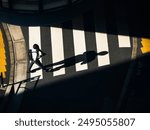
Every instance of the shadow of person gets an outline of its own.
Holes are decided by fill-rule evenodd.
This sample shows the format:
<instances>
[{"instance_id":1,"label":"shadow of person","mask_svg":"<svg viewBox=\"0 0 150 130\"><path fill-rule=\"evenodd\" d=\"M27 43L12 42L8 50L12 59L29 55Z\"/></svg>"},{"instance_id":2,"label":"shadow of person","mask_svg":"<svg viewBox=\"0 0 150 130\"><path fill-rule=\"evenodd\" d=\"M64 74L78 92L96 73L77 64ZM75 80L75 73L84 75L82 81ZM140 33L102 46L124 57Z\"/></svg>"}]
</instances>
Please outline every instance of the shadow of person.
<instances>
[{"instance_id":1,"label":"shadow of person","mask_svg":"<svg viewBox=\"0 0 150 130\"><path fill-rule=\"evenodd\" d=\"M82 58L82 63L80 64L85 64L91 62L92 61L99 55L103 56L104 55L108 54L108 52L107 51L103 51L98 53L94 51L86 51L88 52L84 52Z\"/></svg>"},{"instance_id":2,"label":"shadow of person","mask_svg":"<svg viewBox=\"0 0 150 130\"><path fill-rule=\"evenodd\" d=\"M98 55L102 56L108 54L108 52L107 51L103 51L98 53L94 51L87 51L82 54L72 57L66 59L52 64L53 67L53 69L50 70L50 72L56 71L60 69L65 67L69 67L81 62L81 65L88 63L94 60ZM58 66L56 65L60 65L59 67L55 67L54 69L54 66Z\"/></svg>"}]
</instances>

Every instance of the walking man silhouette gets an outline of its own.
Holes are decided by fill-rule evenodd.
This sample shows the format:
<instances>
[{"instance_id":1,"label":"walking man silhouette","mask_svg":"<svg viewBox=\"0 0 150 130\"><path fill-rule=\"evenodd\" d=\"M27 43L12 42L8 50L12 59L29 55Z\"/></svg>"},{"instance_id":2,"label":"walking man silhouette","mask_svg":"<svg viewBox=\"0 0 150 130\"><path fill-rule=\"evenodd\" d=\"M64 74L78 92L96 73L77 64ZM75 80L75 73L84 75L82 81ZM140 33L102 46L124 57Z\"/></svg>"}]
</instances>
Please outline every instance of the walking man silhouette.
<instances>
[{"instance_id":1,"label":"walking man silhouette","mask_svg":"<svg viewBox=\"0 0 150 130\"><path fill-rule=\"evenodd\" d=\"M47 72L50 70L45 68L47 67L44 67L40 60L40 58L46 55L46 53L45 53L41 50L37 44L34 44L33 46L33 50L31 49L30 48L28 54L29 60L30 62L28 72L27 70L28 73L33 72L37 71L36 70L35 68L35 70L31 70L32 66L34 65L32 64L37 64L39 67ZM41 56L40 54L41 52Z\"/></svg>"}]
</instances>

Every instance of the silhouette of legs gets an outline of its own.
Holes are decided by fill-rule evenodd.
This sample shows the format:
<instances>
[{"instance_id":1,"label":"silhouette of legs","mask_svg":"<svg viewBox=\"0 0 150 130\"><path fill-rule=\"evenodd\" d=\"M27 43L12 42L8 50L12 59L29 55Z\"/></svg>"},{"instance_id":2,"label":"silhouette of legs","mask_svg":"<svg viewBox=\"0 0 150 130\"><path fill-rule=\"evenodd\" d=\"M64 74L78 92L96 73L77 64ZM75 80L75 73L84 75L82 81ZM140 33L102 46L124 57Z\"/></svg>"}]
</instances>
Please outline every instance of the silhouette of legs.
<instances>
[{"instance_id":1,"label":"silhouette of legs","mask_svg":"<svg viewBox=\"0 0 150 130\"><path fill-rule=\"evenodd\" d=\"M46 67L44 67L42 63L41 63L39 59L38 58L35 62L40 68L46 71L47 71Z\"/></svg>"},{"instance_id":2,"label":"silhouette of legs","mask_svg":"<svg viewBox=\"0 0 150 130\"><path fill-rule=\"evenodd\" d=\"M34 61L31 61L29 65L29 67L27 73L33 72L31 70L31 69L34 63Z\"/></svg>"},{"instance_id":3,"label":"silhouette of legs","mask_svg":"<svg viewBox=\"0 0 150 130\"><path fill-rule=\"evenodd\" d=\"M36 61L31 61L30 66L29 64L29 68L27 72L28 73L37 71L35 70L37 69L31 70L31 69L34 63L38 65L39 67L47 72L51 69L47 68L44 66L43 65L38 58Z\"/></svg>"}]
</instances>

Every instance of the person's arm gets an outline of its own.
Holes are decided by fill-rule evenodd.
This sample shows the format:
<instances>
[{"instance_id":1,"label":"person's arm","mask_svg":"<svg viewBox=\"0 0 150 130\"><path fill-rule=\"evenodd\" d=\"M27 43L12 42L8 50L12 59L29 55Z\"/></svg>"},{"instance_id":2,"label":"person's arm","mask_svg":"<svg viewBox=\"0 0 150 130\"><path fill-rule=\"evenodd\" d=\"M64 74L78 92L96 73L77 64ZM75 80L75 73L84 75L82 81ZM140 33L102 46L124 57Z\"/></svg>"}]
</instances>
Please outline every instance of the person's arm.
<instances>
[{"instance_id":1,"label":"person's arm","mask_svg":"<svg viewBox=\"0 0 150 130\"><path fill-rule=\"evenodd\" d=\"M41 53L40 57L45 56L47 54L45 53L41 50L39 48L39 50Z\"/></svg>"}]
</instances>

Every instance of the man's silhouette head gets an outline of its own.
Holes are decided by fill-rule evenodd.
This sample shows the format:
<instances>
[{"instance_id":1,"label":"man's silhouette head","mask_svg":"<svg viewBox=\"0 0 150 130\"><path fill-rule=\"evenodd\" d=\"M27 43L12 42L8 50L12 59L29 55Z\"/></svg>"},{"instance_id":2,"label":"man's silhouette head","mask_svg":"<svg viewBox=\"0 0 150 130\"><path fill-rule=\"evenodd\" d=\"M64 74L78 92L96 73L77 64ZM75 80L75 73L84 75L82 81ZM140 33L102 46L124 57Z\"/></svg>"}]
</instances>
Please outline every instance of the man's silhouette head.
<instances>
[{"instance_id":1,"label":"man's silhouette head","mask_svg":"<svg viewBox=\"0 0 150 130\"><path fill-rule=\"evenodd\" d=\"M39 50L39 47L36 43L35 45L34 43L33 48Z\"/></svg>"}]
</instances>

